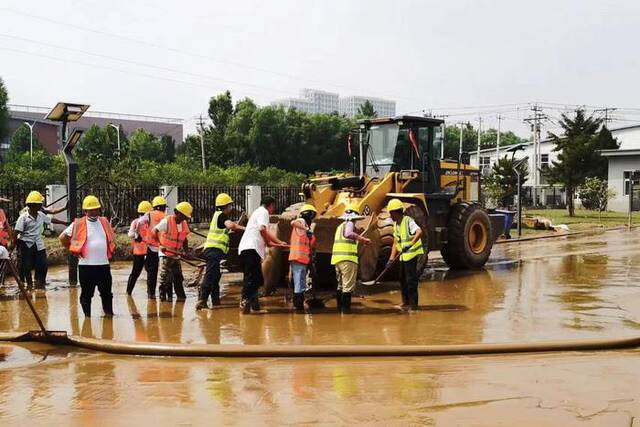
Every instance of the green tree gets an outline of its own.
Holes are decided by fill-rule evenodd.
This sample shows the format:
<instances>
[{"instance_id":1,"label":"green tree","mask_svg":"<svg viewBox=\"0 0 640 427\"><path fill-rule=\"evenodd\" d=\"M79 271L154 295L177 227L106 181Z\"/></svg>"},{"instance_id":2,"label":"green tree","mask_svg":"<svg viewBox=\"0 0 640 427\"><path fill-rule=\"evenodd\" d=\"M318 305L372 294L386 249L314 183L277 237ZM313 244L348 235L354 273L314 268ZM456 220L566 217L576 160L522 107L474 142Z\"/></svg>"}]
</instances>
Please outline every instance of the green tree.
<instances>
[{"instance_id":1,"label":"green tree","mask_svg":"<svg viewBox=\"0 0 640 427\"><path fill-rule=\"evenodd\" d=\"M111 182L111 172L117 163L117 137L116 130L109 126L102 128L96 125L92 125L83 135L81 140L75 150L75 156L79 164L79 179L83 182Z\"/></svg>"},{"instance_id":2,"label":"green tree","mask_svg":"<svg viewBox=\"0 0 640 427\"><path fill-rule=\"evenodd\" d=\"M599 211L599 219L601 222L601 213L606 210L609 200L615 197L615 192L613 189L609 189L607 181L599 177L595 176L585 178L584 183L580 186L579 193L582 205L586 209Z\"/></svg>"},{"instance_id":3,"label":"green tree","mask_svg":"<svg viewBox=\"0 0 640 427\"><path fill-rule=\"evenodd\" d=\"M16 129L10 140L10 146L7 155L8 159L21 155L23 153L29 153L31 144L31 135L30 130L25 124ZM44 149L37 137L37 125L34 129L33 142L33 151L43 151Z\"/></svg>"},{"instance_id":4,"label":"green tree","mask_svg":"<svg viewBox=\"0 0 640 427\"><path fill-rule=\"evenodd\" d=\"M373 105L369 100L365 100L363 104L358 107L358 110L356 116L358 118L375 118L379 115L378 114L375 110Z\"/></svg>"},{"instance_id":5,"label":"green tree","mask_svg":"<svg viewBox=\"0 0 640 427\"><path fill-rule=\"evenodd\" d=\"M606 166L598 150L607 147L618 146L616 141L610 137L610 133L601 129L602 119L592 116L587 116L583 109L577 109L573 118L563 114L559 123L562 129L563 133L559 135L551 133L549 135L554 145L554 151L558 152L558 160L552 162L551 166L544 172L550 183L562 183L565 187L568 212L570 216L575 216L575 206L574 201L577 188L582 185L587 177L602 176L606 174Z\"/></svg>"},{"instance_id":6,"label":"green tree","mask_svg":"<svg viewBox=\"0 0 640 427\"><path fill-rule=\"evenodd\" d=\"M227 127L225 134L225 143L230 152L231 164L236 165L242 164L253 160L251 153L251 141L249 136L254 120L253 116L258 108L251 99L245 98L236 104L233 115Z\"/></svg>"},{"instance_id":7,"label":"green tree","mask_svg":"<svg viewBox=\"0 0 640 427\"><path fill-rule=\"evenodd\" d=\"M485 191L494 204L499 207L510 207L514 205L514 199L517 194L518 188L518 181L516 168L520 175L520 185L521 189L528 176L529 171L527 162L520 159L513 160L510 156L505 156L492 166L490 175L484 179Z\"/></svg>"},{"instance_id":8,"label":"green tree","mask_svg":"<svg viewBox=\"0 0 640 427\"><path fill-rule=\"evenodd\" d=\"M158 160L161 163L165 163L174 162L176 155L176 148L174 139L168 135L163 135L160 139L160 146L161 154Z\"/></svg>"},{"instance_id":9,"label":"green tree","mask_svg":"<svg viewBox=\"0 0 640 427\"><path fill-rule=\"evenodd\" d=\"M8 129L9 121L9 113L8 106L9 98L8 93L3 80L0 76L0 141L2 141L8 136L9 132L9 127Z\"/></svg>"},{"instance_id":10,"label":"green tree","mask_svg":"<svg viewBox=\"0 0 640 427\"><path fill-rule=\"evenodd\" d=\"M136 161L147 160L152 160L162 162L164 154L160 140L144 129L140 128L133 132L128 139L128 153L131 158Z\"/></svg>"}]
</instances>

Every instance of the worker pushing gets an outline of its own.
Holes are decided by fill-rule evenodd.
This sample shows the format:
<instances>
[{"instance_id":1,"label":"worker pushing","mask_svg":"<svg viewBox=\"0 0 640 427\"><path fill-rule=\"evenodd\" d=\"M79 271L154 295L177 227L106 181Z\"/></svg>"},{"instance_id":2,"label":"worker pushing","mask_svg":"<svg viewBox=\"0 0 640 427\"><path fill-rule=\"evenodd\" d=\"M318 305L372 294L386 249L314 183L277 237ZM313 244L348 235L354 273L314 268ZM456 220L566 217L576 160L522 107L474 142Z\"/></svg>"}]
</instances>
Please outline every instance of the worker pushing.
<instances>
[{"instance_id":1,"label":"worker pushing","mask_svg":"<svg viewBox=\"0 0 640 427\"><path fill-rule=\"evenodd\" d=\"M298 313L304 313L304 295L307 285L308 268L312 260L312 250L316 243L316 238L313 234L312 227L312 222L318 212L312 204L304 204L300 212L300 217L291 222L292 231L291 231L289 259L294 291L293 298L294 309Z\"/></svg>"},{"instance_id":2,"label":"worker pushing","mask_svg":"<svg viewBox=\"0 0 640 427\"><path fill-rule=\"evenodd\" d=\"M344 220L336 229L334 240L331 260L331 264L335 266L337 283L336 300L337 311L349 315L351 312L351 301L352 293L356 285L358 274L358 243L363 243L365 246L371 244L371 240L362 236L355 232L355 220L360 218L357 206L350 206L345 210L345 214L340 218Z\"/></svg>"},{"instance_id":3,"label":"worker pushing","mask_svg":"<svg viewBox=\"0 0 640 427\"><path fill-rule=\"evenodd\" d=\"M131 296L136 283L145 265L148 251L149 227L149 223L146 222L138 226L138 222L142 221L146 214L153 210L152 205L149 201L145 200L139 203L137 211L140 216L132 221L128 234L131 239L133 259L132 271L129 276L126 293Z\"/></svg>"},{"instance_id":4,"label":"worker pushing","mask_svg":"<svg viewBox=\"0 0 640 427\"><path fill-rule=\"evenodd\" d=\"M423 234L422 229L416 224L415 220L404 213L404 204L398 199L391 199L387 205L387 209L394 223L394 243L387 266L393 263L399 258L400 262L400 275L402 302L400 309L411 312L418 310L418 280L417 265L418 257L424 254L424 250L421 239Z\"/></svg>"},{"instance_id":5,"label":"worker pushing","mask_svg":"<svg viewBox=\"0 0 640 427\"><path fill-rule=\"evenodd\" d=\"M147 254L145 260L145 268L147 275L147 294L149 299L155 299L159 264L159 242L155 236L151 231L162 221L166 215L167 202L163 196L155 196L152 200L152 210L148 212L141 218L137 221L137 232L139 235L143 234L145 228L147 228Z\"/></svg>"},{"instance_id":6,"label":"worker pushing","mask_svg":"<svg viewBox=\"0 0 640 427\"><path fill-rule=\"evenodd\" d=\"M188 250L188 244L187 237L190 232L188 225L188 220L192 218L193 208L191 204L183 201L177 204L172 215L168 215L159 222L151 231L152 238L160 243L159 254L161 267L160 276L160 301L172 301L174 288L178 302L186 300L186 296L183 285L184 279L181 266L180 259Z\"/></svg>"},{"instance_id":7,"label":"worker pushing","mask_svg":"<svg viewBox=\"0 0 640 427\"><path fill-rule=\"evenodd\" d=\"M206 260L206 269L202 281L200 290L199 301L196 306L196 310L208 308L208 302L210 296L213 307L220 305L220 290L219 283L221 278L220 263L227 255L229 251L230 232L246 229L235 222L231 221L230 216L233 209L233 200L227 193L221 193L216 196L215 202L216 210L212 218L206 241L204 245L204 251L203 255Z\"/></svg>"}]
</instances>

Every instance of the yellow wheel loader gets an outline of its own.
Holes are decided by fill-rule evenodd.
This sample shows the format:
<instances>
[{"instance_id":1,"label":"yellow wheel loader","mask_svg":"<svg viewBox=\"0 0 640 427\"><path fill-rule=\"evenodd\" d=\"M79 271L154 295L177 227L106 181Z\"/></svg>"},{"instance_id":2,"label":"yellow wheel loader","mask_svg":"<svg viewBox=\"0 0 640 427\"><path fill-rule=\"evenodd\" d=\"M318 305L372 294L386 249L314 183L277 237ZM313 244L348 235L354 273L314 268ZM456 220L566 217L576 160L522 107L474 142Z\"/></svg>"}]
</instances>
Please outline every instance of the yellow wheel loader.
<instances>
[{"instance_id":1,"label":"yellow wheel loader","mask_svg":"<svg viewBox=\"0 0 640 427\"><path fill-rule=\"evenodd\" d=\"M306 181L301 188L306 203L314 205L319 213L315 221L316 249L314 287L324 289L335 287L335 275L330 260L335 230L348 206L357 205L362 218L355 223L358 230L373 241L369 246L360 245L359 279L363 281L372 281L382 270L389 257L393 240L393 224L386 209L387 202L392 198L401 199L407 212L424 231L423 244L426 251L417 264L419 275L426 266L428 251L439 249L445 262L453 269L479 269L486 263L496 237L504 231L505 217L499 214L490 214L478 204L480 192L480 174L478 169L463 162L461 158L454 160L441 160L442 128L443 121L435 118L400 116L359 121L359 127L351 134L358 143L353 150L353 173L335 176L317 176ZM276 287L286 285L288 251L280 249L272 249L263 268L268 292ZM290 221L298 216L302 202L287 208L277 219L277 234L280 239L288 241L291 233Z\"/></svg>"}]
</instances>

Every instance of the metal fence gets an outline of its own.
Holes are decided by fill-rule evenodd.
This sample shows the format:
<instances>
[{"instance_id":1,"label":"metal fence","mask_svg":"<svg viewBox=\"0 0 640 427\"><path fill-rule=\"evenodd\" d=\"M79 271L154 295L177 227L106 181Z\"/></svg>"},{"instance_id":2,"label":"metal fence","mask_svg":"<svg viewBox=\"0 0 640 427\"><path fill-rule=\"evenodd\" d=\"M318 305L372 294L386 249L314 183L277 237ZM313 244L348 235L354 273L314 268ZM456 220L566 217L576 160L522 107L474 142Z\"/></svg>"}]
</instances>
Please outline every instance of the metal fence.
<instances>
[{"instance_id":1,"label":"metal fence","mask_svg":"<svg viewBox=\"0 0 640 427\"><path fill-rule=\"evenodd\" d=\"M301 191L300 187L272 187L262 186L261 191L262 197L269 195L276 199L276 205L275 212L281 212L291 205L303 201L303 196L300 195Z\"/></svg>"},{"instance_id":2,"label":"metal fence","mask_svg":"<svg viewBox=\"0 0 640 427\"><path fill-rule=\"evenodd\" d=\"M36 188L17 186L7 186L3 187L0 187L0 196L8 199L11 201L0 204L0 207L4 209L10 223L14 223L17 219L22 209L26 206L25 201L27 196L30 191L35 190L46 196L46 192L45 188Z\"/></svg>"},{"instance_id":3,"label":"metal fence","mask_svg":"<svg viewBox=\"0 0 640 427\"><path fill-rule=\"evenodd\" d=\"M191 186L187 187L181 186L178 189L178 197L180 201L186 201L192 204L194 210L192 218L192 222L199 223L205 223L210 221L215 211L215 199L217 195L224 192L230 195L239 211L246 211L246 203L247 191L245 186Z\"/></svg>"}]
</instances>

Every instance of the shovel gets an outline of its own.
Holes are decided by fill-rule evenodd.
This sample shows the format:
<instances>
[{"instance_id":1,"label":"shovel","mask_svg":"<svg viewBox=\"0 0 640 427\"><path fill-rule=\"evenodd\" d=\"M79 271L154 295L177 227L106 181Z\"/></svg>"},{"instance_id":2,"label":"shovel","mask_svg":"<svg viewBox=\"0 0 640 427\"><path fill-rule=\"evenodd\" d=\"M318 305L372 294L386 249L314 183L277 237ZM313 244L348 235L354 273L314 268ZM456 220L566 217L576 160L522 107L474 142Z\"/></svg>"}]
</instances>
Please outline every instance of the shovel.
<instances>
[{"instance_id":1,"label":"shovel","mask_svg":"<svg viewBox=\"0 0 640 427\"><path fill-rule=\"evenodd\" d=\"M375 280L369 281L365 281L361 282L361 284L367 286L371 286L379 283L381 279L390 269L398 260L402 254L401 250L396 256L385 268L378 276Z\"/></svg>"}]
</instances>

